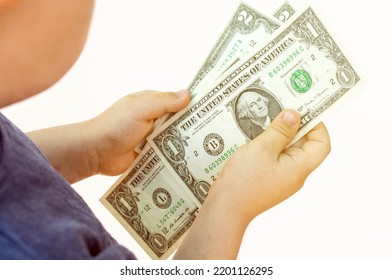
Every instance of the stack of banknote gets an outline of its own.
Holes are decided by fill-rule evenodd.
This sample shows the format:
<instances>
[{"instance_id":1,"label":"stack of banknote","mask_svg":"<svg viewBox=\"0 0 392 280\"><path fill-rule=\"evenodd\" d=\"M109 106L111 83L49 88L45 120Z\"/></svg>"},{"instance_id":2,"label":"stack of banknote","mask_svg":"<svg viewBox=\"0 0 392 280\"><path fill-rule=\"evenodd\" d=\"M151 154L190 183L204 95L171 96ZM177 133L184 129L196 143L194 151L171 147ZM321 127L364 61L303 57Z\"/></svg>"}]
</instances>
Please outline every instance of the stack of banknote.
<instances>
[{"instance_id":1,"label":"stack of banknote","mask_svg":"<svg viewBox=\"0 0 392 280\"><path fill-rule=\"evenodd\" d=\"M286 108L296 109L301 116L301 127L293 142L301 137L318 123L339 103L351 93L350 89L360 81L356 72L312 8L297 12L287 1L271 16L267 16L243 3L240 4L196 75L189 85L192 99L188 107L176 114L166 116L156 121L153 131L138 148L139 156L129 168L103 196L100 201L133 237L152 259L167 259L176 249L193 222L219 172L236 150L262 133L279 113Z\"/></svg>"}]
</instances>

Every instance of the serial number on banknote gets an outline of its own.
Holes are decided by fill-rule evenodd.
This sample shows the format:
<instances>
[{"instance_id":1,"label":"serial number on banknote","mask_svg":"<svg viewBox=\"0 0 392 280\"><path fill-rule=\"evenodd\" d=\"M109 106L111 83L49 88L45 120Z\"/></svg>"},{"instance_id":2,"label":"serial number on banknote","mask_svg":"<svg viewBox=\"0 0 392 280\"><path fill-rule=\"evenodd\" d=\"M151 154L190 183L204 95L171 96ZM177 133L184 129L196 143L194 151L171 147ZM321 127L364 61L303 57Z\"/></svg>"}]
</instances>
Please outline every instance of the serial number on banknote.
<instances>
[{"instance_id":1,"label":"serial number on banknote","mask_svg":"<svg viewBox=\"0 0 392 280\"><path fill-rule=\"evenodd\" d=\"M177 203L172 206L169 211L167 211L165 215L164 214L160 220L160 222L161 226L159 225L156 226L159 228L162 226L165 225L166 222L170 221L170 218L180 209L183 204L185 204L185 201L182 197Z\"/></svg>"},{"instance_id":2,"label":"serial number on banknote","mask_svg":"<svg viewBox=\"0 0 392 280\"><path fill-rule=\"evenodd\" d=\"M239 145L235 145L233 146L225 152L219 157L205 168L204 169L205 173L208 174L224 163L229 157L235 153L235 151L239 149ZM215 176L214 175L212 179L214 180Z\"/></svg>"},{"instance_id":3,"label":"serial number on banknote","mask_svg":"<svg viewBox=\"0 0 392 280\"><path fill-rule=\"evenodd\" d=\"M301 46L299 48L294 51L281 62L279 62L278 61L277 66L273 67L272 71L268 72L268 75L272 78L279 73L293 62L298 55L300 55L301 52L305 51L305 47Z\"/></svg>"}]
</instances>

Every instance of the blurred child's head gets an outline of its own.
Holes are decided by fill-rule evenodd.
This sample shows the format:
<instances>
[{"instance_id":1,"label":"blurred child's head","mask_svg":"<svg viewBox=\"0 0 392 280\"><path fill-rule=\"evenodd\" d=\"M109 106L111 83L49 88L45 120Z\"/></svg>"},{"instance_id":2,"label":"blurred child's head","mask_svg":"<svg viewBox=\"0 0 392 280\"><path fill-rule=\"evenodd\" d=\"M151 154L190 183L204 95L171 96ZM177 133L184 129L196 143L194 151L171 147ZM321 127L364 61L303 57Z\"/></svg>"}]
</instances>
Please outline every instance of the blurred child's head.
<instances>
[{"instance_id":1,"label":"blurred child's head","mask_svg":"<svg viewBox=\"0 0 392 280\"><path fill-rule=\"evenodd\" d=\"M82 51L87 35L93 8L94 0L0 0L0 108L42 92L58 81L73 65Z\"/></svg>"}]
</instances>

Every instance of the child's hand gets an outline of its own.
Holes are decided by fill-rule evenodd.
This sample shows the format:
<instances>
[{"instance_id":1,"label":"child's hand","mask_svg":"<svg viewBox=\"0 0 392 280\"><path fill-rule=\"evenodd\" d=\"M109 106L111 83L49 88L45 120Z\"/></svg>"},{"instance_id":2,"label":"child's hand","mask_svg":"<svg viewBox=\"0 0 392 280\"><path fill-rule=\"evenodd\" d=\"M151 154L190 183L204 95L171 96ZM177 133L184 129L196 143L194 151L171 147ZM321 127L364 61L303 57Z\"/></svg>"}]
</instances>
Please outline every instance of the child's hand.
<instances>
[{"instance_id":1,"label":"child's hand","mask_svg":"<svg viewBox=\"0 0 392 280\"><path fill-rule=\"evenodd\" d=\"M227 194L241 211L245 215L251 219L260 213L283 201L301 188L309 174L323 161L330 151L330 142L327 130L322 123L318 125L301 139L287 149L287 146L296 134L300 125L298 113L291 110L285 110L271 124L269 128L257 138L239 149L224 168L217 180L216 187L225 189L218 192Z\"/></svg>"},{"instance_id":2,"label":"child's hand","mask_svg":"<svg viewBox=\"0 0 392 280\"><path fill-rule=\"evenodd\" d=\"M171 92L143 91L126 96L119 100L103 113L88 122L87 129L89 134L94 137L89 137L92 146L91 161L92 166L96 166L97 173L108 175L117 175L123 173L130 165L137 155L134 151L136 145L144 139L153 126L154 120L164 115L169 112L176 112L183 108L189 103L190 97L188 91L181 91L177 93Z\"/></svg>"},{"instance_id":3,"label":"child's hand","mask_svg":"<svg viewBox=\"0 0 392 280\"><path fill-rule=\"evenodd\" d=\"M208 196L203 205L198 216L174 257L178 259L236 259L246 227L256 216L286 199L300 189L308 175L323 161L330 151L330 142L327 130L322 123L318 125L295 144L287 148L287 146L297 133L299 126L299 118L297 113L291 110L285 110L273 121L267 130L255 139L240 148L228 161L210 190Z\"/></svg>"}]
</instances>

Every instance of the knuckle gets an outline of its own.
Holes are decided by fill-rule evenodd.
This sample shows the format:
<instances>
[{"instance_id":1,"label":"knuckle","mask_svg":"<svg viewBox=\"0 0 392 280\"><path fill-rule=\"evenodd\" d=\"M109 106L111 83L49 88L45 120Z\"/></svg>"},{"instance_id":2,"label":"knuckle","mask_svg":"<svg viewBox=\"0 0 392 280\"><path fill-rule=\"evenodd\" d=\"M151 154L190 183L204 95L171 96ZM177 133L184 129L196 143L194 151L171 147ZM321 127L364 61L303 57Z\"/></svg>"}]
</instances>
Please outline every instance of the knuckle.
<instances>
[{"instance_id":1,"label":"knuckle","mask_svg":"<svg viewBox=\"0 0 392 280\"><path fill-rule=\"evenodd\" d=\"M277 122L273 122L272 124L271 122L270 128L272 129L280 135L285 139L287 140L291 139L293 135L292 136L293 132L292 129L289 127L288 127L280 122L276 123Z\"/></svg>"},{"instance_id":2,"label":"knuckle","mask_svg":"<svg viewBox=\"0 0 392 280\"><path fill-rule=\"evenodd\" d=\"M171 92L159 92L158 97L159 95L159 101L164 107L166 111L170 111L174 104L173 99L173 93Z\"/></svg>"},{"instance_id":3,"label":"knuckle","mask_svg":"<svg viewBox=\"0 0 392 280\"><path fill-rule=\"evenodd\" d=\"M158 94L160 99L163 101L167 101L167 100L171 99L172 95L172 93L170 92L159 92L159 94Z\"/></svg>"}]
</instances>

